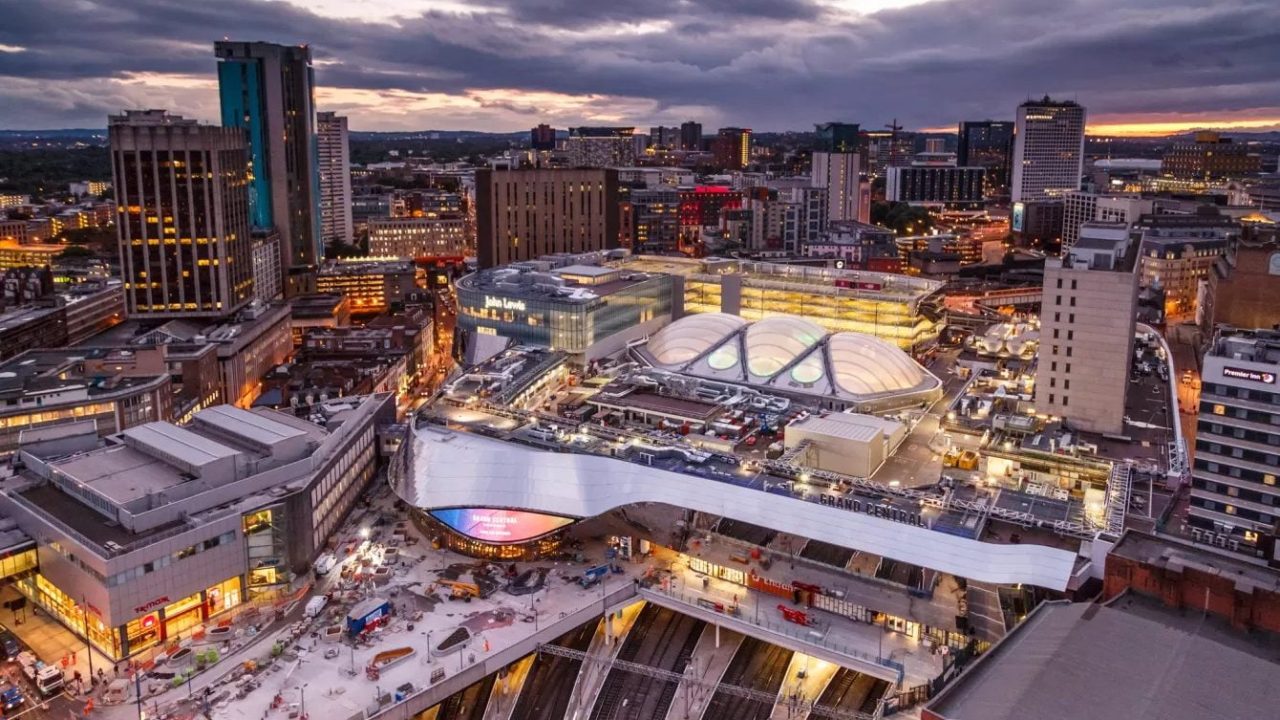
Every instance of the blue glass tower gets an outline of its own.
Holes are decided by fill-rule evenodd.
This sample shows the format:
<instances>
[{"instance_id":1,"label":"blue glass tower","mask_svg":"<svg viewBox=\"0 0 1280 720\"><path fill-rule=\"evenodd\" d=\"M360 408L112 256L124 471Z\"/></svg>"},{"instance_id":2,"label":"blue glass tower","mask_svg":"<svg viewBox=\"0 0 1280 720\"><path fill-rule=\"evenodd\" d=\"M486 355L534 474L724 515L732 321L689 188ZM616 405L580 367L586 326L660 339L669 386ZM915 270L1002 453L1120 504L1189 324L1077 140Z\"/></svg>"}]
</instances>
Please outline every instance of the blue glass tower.
<instances>
[{"instance_id":1,"label":"blue glass tower","mask_svg":"<svg viewBox=\"0 0 1280 720\"><path fill-rule=\"evenodd\" d=\"M298 287L292 276L309 276L322 256L318 156L315 130L314 85L309 47L305 46L285 46L268 43L223 41L215 43L215 53L220 60L218 72L222 125L243 128L247 134L251 162L250 209L251 221L256 228L278 230L281 240L281 267L288 275L284 287Z\"/></svg>"}]
</instances>

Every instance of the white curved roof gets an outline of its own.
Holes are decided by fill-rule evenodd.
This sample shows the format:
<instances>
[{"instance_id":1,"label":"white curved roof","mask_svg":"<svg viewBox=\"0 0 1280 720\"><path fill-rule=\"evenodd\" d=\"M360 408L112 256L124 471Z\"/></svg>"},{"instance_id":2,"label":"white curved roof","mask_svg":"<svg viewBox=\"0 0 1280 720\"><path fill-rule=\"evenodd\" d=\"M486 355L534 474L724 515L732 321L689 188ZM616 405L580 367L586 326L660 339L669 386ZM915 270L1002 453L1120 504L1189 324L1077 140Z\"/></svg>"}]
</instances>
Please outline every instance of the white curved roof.
<instances>
[{"instance_id":1,"label":"white curved roof","mask_svg":"<svg viewBox=\"0 0 1280 720\"><path fill-rule=\"evenodd\" d=\"M1023 583L1064 591L1074 566L1075 552L1029 543L1003 545L987 543L791 497L601 456L541 451L480 436L425 427L415 431L413 473L394 489L404 501L424 509L467 507L513 508L576 517L594 517L629 504L655 502L714 514L984 582L1003 584Z\"/></svg>"},{"instance_id":2,"label":"white curved roof","mask_svg":"<svg viewBox=\"0 0 1280 720\"><path fill-rule=\"evenodd\" d=\"M721 313L686 316L651 336L642 356L659 367L701 377L788 390L855 401L892 402L895 396L938 392L942 382L894 344L870 335L848 332L830 334L818 324L796 316L774 315L749 324L740 317Z\"/></svg>"},{"instance_id":3,"label":"white curved roof","mask_svg":"<svg viewBox=\"0 0 1280 720\"><path fill-rule=\"evenodd\" d=\"M724 313L706 313L688 316L675 321L660 330L649 339L647 348L660 365L679 365L698 357L747 323L742 317Z\"/></svg>"},{"instance_id":4,"label":"white curved roof","mask_svg":"<svg viewBox=\"0 0 1280 720\"><path fill-rule=\"evenodd\" d=\"M817 324L799 317L787 315L768 316L752 324L747 330L745 339L748 371L754 376L761 378L771 377L819 342L827 335L827 331Z\"/></svg>"},{"instance_id":5,"label":"white curved roof","mask_svg":"<svg viewBox=\"0 0 1280 720\"><path fill-rule=\"evenodd\" d=\"M920 365L898 347L872 336L856 333L838 333L831 336L828 342L829 357L836 383L843 390L852 394L863 395L914 390L926 379Z\"/></svg>"}]
</instances>

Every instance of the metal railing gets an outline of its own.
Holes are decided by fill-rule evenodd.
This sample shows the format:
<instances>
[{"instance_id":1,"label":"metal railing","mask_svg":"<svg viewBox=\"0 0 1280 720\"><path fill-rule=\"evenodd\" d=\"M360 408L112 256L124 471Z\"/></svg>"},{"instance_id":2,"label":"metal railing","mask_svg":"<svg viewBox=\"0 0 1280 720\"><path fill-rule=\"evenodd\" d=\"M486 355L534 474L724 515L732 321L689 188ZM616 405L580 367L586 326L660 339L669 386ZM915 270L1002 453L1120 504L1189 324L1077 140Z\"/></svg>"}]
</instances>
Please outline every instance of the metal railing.
<instances>
[{"instance_id":1,"label":"metal railing","mask_svg":"<svg viewBox=\"0 0 1280 720\"><path fill-rule=\"evenodd\" d=\"M754 610L757 617L749 618L741 611L741 606L736 606L741 612L737 616L718 612L698 603L697 599L710 600L708 598L674 590L663 590L651 587L639 589L639 595L649 600L667 599L692 608L721 615L725 618L815 647L824 649L834 654L864 663L880 666L895 671L900 684L905 674L905 666L901 662L857 649L847 644L830 641L825 630L819 630L813 626L804 626L787 622L775 622L759 617L758 596Z\"/></svg>"}]
</instances>

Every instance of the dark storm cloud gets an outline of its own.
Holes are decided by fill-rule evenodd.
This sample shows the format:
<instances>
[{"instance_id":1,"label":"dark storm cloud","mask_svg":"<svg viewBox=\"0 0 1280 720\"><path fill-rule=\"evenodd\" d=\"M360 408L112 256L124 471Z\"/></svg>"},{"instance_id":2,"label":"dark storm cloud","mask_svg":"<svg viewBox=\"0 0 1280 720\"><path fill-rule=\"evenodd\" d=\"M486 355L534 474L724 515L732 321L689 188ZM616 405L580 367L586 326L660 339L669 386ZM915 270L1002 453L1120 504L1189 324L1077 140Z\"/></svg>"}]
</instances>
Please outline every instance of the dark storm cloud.
<instances>
[{"instance_id":1,"label":"dark storm cloud","mask_svg":"<svg viewBox=\"0 0 1280 720\"><path fill-rule=\"evenodd\" d=\"M285 2L106 0L0 0L0 127L101 125L104 113L149 100L145 85L108 82L153 73L213 78L212 41L223 38L312 44L318 82L326 87L450 95L497 89L582 96L608 96L649 102L654 117L634 117L634 122L672 121L665 108L705 108L715 122L735 122L762 128L802 128L826 119L852 119L873 127L894 117L911 127L946 125L967 117L1009 117L1020 99L1047 93L1076 97L1096 114L1241 112L1280 109L1280 5L1274 2L1149 0L1126 2L1038 0L943 0L860 16L811 0L655 0L641 4L616 0L482 0L475 13L430 11L386 23L322 17ZM541 109L524 97L488 98L482 108L533 116ZM353 126L370 127L375 119L353 111ZM181 88L157 99L183 102ZM433 126L431 117L422 117L417 127Z\"/></svg>"}]
</instances>

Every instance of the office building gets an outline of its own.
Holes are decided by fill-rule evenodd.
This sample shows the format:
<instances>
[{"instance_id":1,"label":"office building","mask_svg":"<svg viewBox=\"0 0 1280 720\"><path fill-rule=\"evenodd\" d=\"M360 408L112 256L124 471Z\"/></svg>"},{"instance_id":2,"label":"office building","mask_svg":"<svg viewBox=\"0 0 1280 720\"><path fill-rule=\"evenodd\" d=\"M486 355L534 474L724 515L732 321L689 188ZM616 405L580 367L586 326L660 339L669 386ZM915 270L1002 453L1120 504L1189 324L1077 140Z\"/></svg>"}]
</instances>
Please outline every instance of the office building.
<instances>
[{"instance_id":1,"label":"office building","mask_svg":"<svg viewBox=\"0 0 1280 720\"><path fill-rule=\"evenodd\" d=\"M476 172L477 257L481 269L560 252L574 253L619 247L619 199L617 171L609 169L484 169Z\"/></svg>"},{"instance_id":2,"label":"office building","mask_svg":"<svg viewBox=\"0 0 1280 720\"><path fill-rule=\"evenodd\" d=\"M0 240L0 270L28 267L48 267L53 265L58 255L66 250L68 246L58 243L24 243L6 237ZM0 233L5 232L0 226ZM26 225L23 220L19 224Z\"/></svg>"},{"instance_id":3,"label":"office building","mask_svg":"<svg viewBox=\"0 0 1280 720\"><path fill-rule=\"evenodd\" d=\"M1280 332L1269 330L1241 330L1222 328L1204 357L1201 375L1200 410L1196 435L1190 507L1188 521L1197 540L1272 562L1280 560L1276 544L1280 519L1280 389L1276 386L1280 370Z\"/></svg>"},{"instance_id":4,"label":"office building","mask_svg":"<svg viewBox=\"0 0 1280 720\"><path fill-rule=\"evenodd\" d=\"M318 408L313 422L271 410L246 411L222 404L197 413L186 427L155 421L130 427L108 438L106 446L66 456L56 446L80 442L70 427L60 438L44 433L30 450L24 448L25 469L0 491L0 509L39 544L40 568L14 584L25 597L115 662L155 646L186 644L198 628L215 626L224 614L244 603L287 595L295 579L304 575L372 479L379 462L377 431L395 419L390 394L347 399L340 404Z\"/></svg>"},{"instance_id":5,"label":"office building","mask_svg":"<svg viewBox=\"0 0 1280 720\"><path fill-rule=\"evenodd\" d=\"M867 269L877 261L889 260L899 262L899 254L895 233L888 228L854 221L837 221L831 223L828 231L813 236L802 245L802 254L806 257L832 259L834 267L852 269Z\"/></svg>"},{"instance_id":6,"label":"office building","mask_svg":"<svg viewBox=\"0 0 1280 720\"><path fill-rule=\"evenodd\" d=\"M320 181L317 165L313 75L310 50L308 46L286 46L260 42L216 41L214 54L219 58L218 73L222 125L247 131L251 167L250 218L254 227L264 229L275 227L281 235L281 266L289 278L285 283L286 294L292 295L295 288L309 284L308 277L322 254L321 245Z\"/></svg>"},{"instance_id":7,"label":"office building","mask_svg":"<svg viewBox=\"0 0 1280 720\"><path fill-rule=\"evenodd\" d=\"M86 180L79 182L73 182L68 185L68 193L76 197L93 196L101 196L111 191L111 183L107 181Z\"/></svg>"},{"instance_id":8,"label":"office building","mask_svg":"<svg viewBox=\"0 0 1280 720\"><path fill-rule=\"evenodd\" d=\"M375 315L404 304L418 296L417 271L411 261L369 260L358 258L325 262L317 276L317 293L338 294L348 297L351 303L350 312L357 315Z\"/></svg>"},{"instance_id":9,"label":"office building","mask_svg":"<svg viewBox=\"0 0 1280 720\"><path fill-rule=\"evenodd\" d=\"M1067 255L1045 260L1039 354L1036 375L1034 404L1037 413L1065 419L1072 428L1089 432L1122 434L1124 430L1125 400L1129 384L1129 370L1132 359L1138 286L1134 267L1135 253L1130 244L1127 225L1115 224L1086 224L1081 238Z\"/></svg>"},{"instance_id":10,"label":"office building","mask_svg":"<svg viewBox=\"0 0 1280 720\"><path fill-rule=\"evenodd\" d=\"M680 149L688 151L697 151L702 149L702 124L692 121L685 121L680 128Z\"/></svg>"},{"instance_id":11,"label":"office building","mask_svg":"<svg viewBox=\"0 0 1280 720\"><path fill-rule=\"evenodd\" d=\"M750 163L752 143L751 139L752 131L747 128L728 127L719 129L713 143L712 151L717 165L723 168L731 170L744 170Z\"/></svg>"},{"instance_id":12,"label":"office building","mask_svg":"<svg viewBox=\"0 0 1280 720\"><path fill-rule=\"evenodd\" d=\"M291 312L291 333L295 347L300 346L307 332L312 329L331 329L351 326L351 302L347 296L339 294L322 294L318 293L294 297L289 301Z\"/></svg>"},{"instance_id":13,"label":"office building","mask_svg":"<svg viewBox=\"0 0 1280 720\"><path fill-rule=\"evenodd\" d=\"M253 230L251 234L251 246L254 283L254 299L262 303L268 303L281 297L283 290L282 284L283 276L280 264L280 253L279 249L280 239L279 233L274 228L267 230Z\"/></svg>"},{"instance_id":14,"label":"office building","mask_svg":"<svg viewBox=\"0 0 1280 720\"><path fill-rule=\"evenodd\" d=\"M666 149L679 149L681 139L680 134L680 128L673 126L669 127L659 126L654 126L649 129L649 142L651 147Z\"/></svg>"},{"instance_id":15,"label":"office building","mask_svg":"<svg viewBox=\"0 0 1280 720\"><path fill-rule=\"evenodd\" d=\"M838 152L814 151L811 157L811 183L814 187L825 188L827 192L827 215L829 220L834 221L852 220L862 222L867 222L864 211L861 156L853 152ZM869 213L869 203L865 203L865 208Z\"/></svg>"},{"instance_id":16,"label":"office building","mask_svg":"<svg viewBox=\"0 0 1280 720\"><path fill-rule=\"evenodd\" d=\"M374 257L394 257L404 259L429 258L460 258L467 255L466 232L466 220L462 217L420 217L376 218L368 222L369 252Z\"/></svg>"},{"instance_id":17,"label":"office building","mask_svg":"<svg viewBox=\"0 0 1280 720\"><path fill-rule=\"evenodd\" d=\"M1072 101L1055 101L1046 96L1041 101L1027 101L1020 105L1016 115L1011 188L1012 202L1032 202L1058 198L1071 191L1079 190L1083 168L1084 135L1086 114L1085 108Z\"/></svg>"},{"instance_id":18,"label":"office building","mask_svg":"<svg viewBox=\"0 0 1280 720\"><path fill-rule=\"evenodd\" d=\"M254 299L254 282L249 217L249 170L244 133L236 128L205 126L159 110L133 111L109 119L109 138L118 213L117 234L129 316L225 318Z\"/></svg>"},{"instance_id":19,"label":"office building","mask_svg":"<svg viewBox=\"0 0 1280 720\"><path fill-rule=\"evenodd\" d=\"M0 193L0 210L5 210L19 208L30 204L31 200L30 196L11 193Z\"/></svg>"},{"instance_id":20,"label":"office building","mask_svg":"<svg viewBox=\"0 0 1280 720\"><path fill-rule=\"evenodd\" d=\"M568 164L574 168L613 168L633 165L636 156L633 127L574 127L569 129L569 135L565 146Z\"/></svg>"},{"instance_id":21,"label":"office building","mask_svg":"<svg viewBox=\"0 0 1280 720\"><path fill-rule=\"evenodd\" d=\"M331 112L320 112L316 119L321 222L321 240L323 245L352 242L354 238L349 146L348 119Z\"/></svg>"},{"instance_id":22,"label":"office building","mask_svg":"<svg viewBox=\"0 0 1280 720\"><path fill-rule=\"evenodd\" d=\"M1191 215L1156 214L1140 216L1136 230L1141 233L1140 264L1141 286L1146 287L1158 286L1164 290L1166 318L1184 319L1196 317L1203 308L1210 319L1213 315L1211 306L1219 279L1228 274L1228 267L1235 264L1235 249L1240 237L1240 226L1233 219L1219 214L1212 206L1204 206L1198 213ZM1207 318L1200 318L1204 325L1208 326Z\"/></svg>"},{"instance_id":23,"label":"office building","mask_svg":"<svg viewBox=\"0 0 1280 720\"><path fill-rule=\"evenodd\" d=\"M1008 121L986 121L962 121L959 127L956 160L958 166L982 167L986 169L984 180L988 195L994 197L1008 195L1010 179L1015 123Z\"/></svg>"},{"instance_id":24,"label":"office building","mask_svg":"<svg viewBox=\"0 0 1280 720\"><path fill-rule=\"evenodd\" d=\"M1152 199L1130 194L1102 194L1085 191L1074 191L1065 194L1063 201L1063 215L1061 237L1061 245L1064 250L1071 248L1078 238L1081 224L1094 221L1105 222L1120 222L1131 225L1137 222L1142 215L1151 213L1154 204Z\"/></svg>"},{"instance_id":25,"label":"office building","mask_svg":"<svg viewBox=\"0 0 1280 720\"><path fill-rule=\"evenodd\" d=\"M922 205L935 205L946 209L963 210L981 210L985 202L985 169L981 167L928 166L892 167L887 169L886 184L886 199L892 202L903 202Z\"/></svg>"},{"instance_id":26,"label":"office building","mask_svg":"<svg viewBox=\"0 0 1280 720\"><path fill-rule=\"evenodd\" d=\"M632 188L626 191L620 221L623 237L622 244L635 252L663 253L677 250L680 236L679 214L680 200L679 193L675 187L656 187L652 188Z\"/></svg>"},{"instance_id":27,"label":"office building","mask_svg":"<svg viewBox=\"0 0 1280 720\"><path fill-rule=\"evenodd\" d=\"M556 145L556 130L547 124L540 124L530 130L530 136L531 148L535 151L550 151L555 149Z\"/></svg>"},{"instance_id":28,"label":"office building","mask_svg":"<svg viewBox=\"0 0 1280 720\"><path fill-rule=\"evenodd\" d=\"M1257 175L1261 169L1261 159L1259 155L1250 153L1248 147L1211 131L1200 131L1195 134L1193 142L1176 142L1161 160L1161 173L1174 179L1211 182Z\"/></svg>"},{"instance_id":29,"label":"office building","mask_svg":"<svg viewBox=\"0 0 1280 720\"><path fill-rule=\"evenodd\" d=\"M860 135L860 126L856 123L830 122L815 125L815 133L818 139L813 151L827 153L859 153L861 148Z\"/></svg>"},{"instance_id":30,"label":"office building","mask_svg":"<svg viewBox=\"0 0 1280 720\"><path fill-rule=\"evenodd\" d=\"M886 130L887 131L867 131L862 133L864 144L864 158L867 173L882 178L889 167L910 165L915 155L914 139L898 132Z\"/></svg>"}]
</instances>

